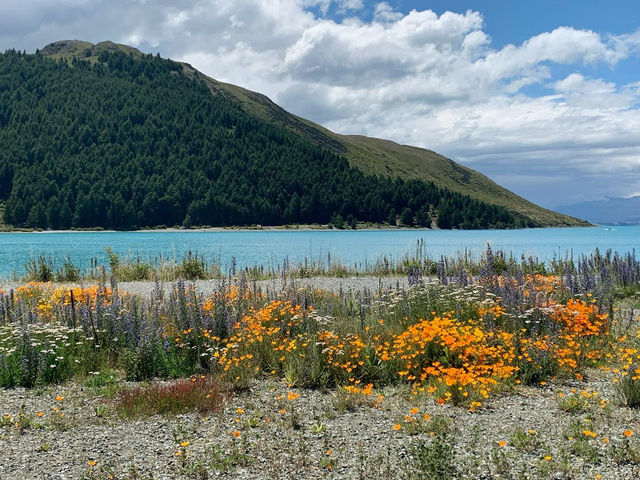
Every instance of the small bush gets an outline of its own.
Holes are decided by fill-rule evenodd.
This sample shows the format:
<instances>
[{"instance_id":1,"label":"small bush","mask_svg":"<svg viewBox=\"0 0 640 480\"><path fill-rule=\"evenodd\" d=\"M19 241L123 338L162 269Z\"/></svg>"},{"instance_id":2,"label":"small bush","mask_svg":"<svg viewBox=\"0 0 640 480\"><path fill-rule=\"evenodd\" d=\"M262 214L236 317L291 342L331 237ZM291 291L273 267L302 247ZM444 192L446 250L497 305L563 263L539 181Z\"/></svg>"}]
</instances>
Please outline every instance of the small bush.
<instances>
[{"instance_id":1,"label":"small bush","mask_svg":"<svg viewBox=\"0 0 640 480\"><path fill-rule=\"evenodd\" d=\"M61 282L77 282L80 278L80 271L71 261L68 257L63 265L60 269L56 271L55 277L56 281Z\"/></svg>"},{"instance_id":2,"label":"small bush","mask_svg":"<svg viewBox=\"0 0 640 480\"><path fill-rule=\"evenodd\" d=\"M30 281L47 282L53 280L54 276L53 260L42 255L37 258L31 258L27 264L25 264L25 279Z\"/></svg>"},{"instance_id":3,"label":"small bush","mask_svg":"<svg viewBox=\"0 0 640 480\"><path fill-rule=\"evenodd\" d=\"M197 254L194 255L189 251L179 267L179 275L187 280L195 280L207 278L205 262L197 256Z\"/></svg>"}]
</instances>

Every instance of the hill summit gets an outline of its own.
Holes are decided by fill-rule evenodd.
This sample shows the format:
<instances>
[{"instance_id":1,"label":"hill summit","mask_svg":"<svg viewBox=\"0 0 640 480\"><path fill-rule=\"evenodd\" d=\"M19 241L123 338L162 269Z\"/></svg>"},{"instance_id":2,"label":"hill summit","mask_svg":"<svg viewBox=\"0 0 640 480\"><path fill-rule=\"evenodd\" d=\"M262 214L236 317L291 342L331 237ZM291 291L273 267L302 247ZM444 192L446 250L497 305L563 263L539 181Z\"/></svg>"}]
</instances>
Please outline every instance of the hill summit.
<instances>
[{"instance_id":1,"label":"hill summit","mask_svg":"<svg viewBox=\"0 0 640 480\"><path fill-rule=\"evenodd\" d=\"M528 226L580 225L584 222L543 209L502 188L485 177L433 152L366 137L338 135L283 110L263 95L211 79L189 65L142 53L134 48L109 42L92 43L74 40L56 42L31 55L11 50L0 55L0 202L4 203L4 222L14 226L58 229L97 227L127 229L165 225L233 225L307 223L354 224L358 221L426 226L436 222L440 228L508 228Z\"/></svg>"}]
</instances>

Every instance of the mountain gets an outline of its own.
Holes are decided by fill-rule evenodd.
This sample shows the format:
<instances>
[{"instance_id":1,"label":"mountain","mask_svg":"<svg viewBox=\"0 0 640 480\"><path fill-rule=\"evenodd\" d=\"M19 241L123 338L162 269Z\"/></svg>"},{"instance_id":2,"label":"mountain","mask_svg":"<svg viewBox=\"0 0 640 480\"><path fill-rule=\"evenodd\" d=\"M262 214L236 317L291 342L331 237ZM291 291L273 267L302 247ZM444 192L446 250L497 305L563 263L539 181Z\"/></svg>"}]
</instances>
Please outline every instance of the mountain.
<instances>
[{"instance_id":1,"label":"mountain","mask_svg":"<svg viewBox=\"0 0 640 480\"><path fill-rule=\"evenodd\" d=\"M636 225L640 224L640 195L629 198L608 197L603 200L581 202L569 205L559 206L557 211L570 215L587 220L593 223L607 225Z\"/></svg>"},{"instance_id":2,"label":"mountain","mask_svg":"<svg viewBox=\"0 0 640 480\"><path fill-rule=\"evenodd\" d=\"M433 152L366 137L337 135L313 123L290 114L260 94L211 79L186 64L143 54L133 48L109 42L64 41L53 43L32 55L11 50L0 55L0 194L6 224L44 228L101 227L124 229L163 225L223 225L305 223L384 222L430 226L434 219L441 228L500 228L521 226L585 225L581 221L542 209L502 188L485 177Z\"/></svg>"}]
</instances>

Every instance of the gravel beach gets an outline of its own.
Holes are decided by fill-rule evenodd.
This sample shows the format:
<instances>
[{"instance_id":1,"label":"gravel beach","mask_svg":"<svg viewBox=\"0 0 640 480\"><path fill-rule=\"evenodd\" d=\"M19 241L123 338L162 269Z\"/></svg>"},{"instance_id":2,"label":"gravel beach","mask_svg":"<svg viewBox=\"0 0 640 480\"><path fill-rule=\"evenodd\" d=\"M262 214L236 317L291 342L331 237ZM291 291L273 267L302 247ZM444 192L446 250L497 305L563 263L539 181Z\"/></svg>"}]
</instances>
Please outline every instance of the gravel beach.
<instances>
[{"instance_id":1,"label":"gravel beach","mask_svg":"<svg viewBox=\"0 0 640 480\"><path fill-rule=\"evenodd\" d=\"M156 479L223 478L231 479L408 478L417 471L416 448L433 441L432 431L446 429L453 439L452 462L457 478L570 478L637 479L640 471L636 463L615 460L614 450L623 440L623 430L640 428L637 413L627 408L602 409L596 401L587 411L567 412L559 408L557 397L573 395L571 390L597 392L600 399L612 399L611 383L595 372L584 380L519 389L515 394L493 398L476 414L457 407L437 405L433 400L411 401L404 389L383 390L384 398L377 408L364 402L343 409L337 392L295 389L280 381L266 379L253 384L250 390L229 395L222 411L209 415L154 416L138 420L126 420L115 414L114 398L106 398L77 383L28 391L20 389L0 391L1 414L16 417L21 411L32 417L33 424L25 429L6 424L0 430L0 479L77 479L81 478ZM583 451L567 448L576 424L598 432L598 438L588 440L604 459L595 467L584 462ZM405 417L416 408L415 418L431 415L424 427L412 430ZM287 401L288 391L301 395L292 402Z\"/></svg>"},{"instance_id":2,"label":"gravel beach","mask_svg":"<svg viewBox=\"0 0 640 480\"><path fill-rule=\"evenodd\" d=\"M401 289L408 287L407 276L393 277L389 276L381 277L368 276L346 277L335 277L321 276L308 278L292 279L287 277L286 281L280 277L268 280L261 280L249 283L250 288L258 288L265 292L277 292L285 288L293 286L300 287L310 287L335 292L361 291L366 289L370 291ZM150 297L152 291L156 288L156 283L151 281L137 281L133 282L118 282L118 288L127 293ZM193 284L197 292L201 293L206 296L217 290L221 284L221 280L196 280L184 282L188 284ZM24 284L6 281L0 281L0 289L8 291ZM167 293L175 282L160 282L163 292ZM88 281L83 283L64 283L59 285L73 286L93 285L97 282Z\"/></svg>"}]
</instances>

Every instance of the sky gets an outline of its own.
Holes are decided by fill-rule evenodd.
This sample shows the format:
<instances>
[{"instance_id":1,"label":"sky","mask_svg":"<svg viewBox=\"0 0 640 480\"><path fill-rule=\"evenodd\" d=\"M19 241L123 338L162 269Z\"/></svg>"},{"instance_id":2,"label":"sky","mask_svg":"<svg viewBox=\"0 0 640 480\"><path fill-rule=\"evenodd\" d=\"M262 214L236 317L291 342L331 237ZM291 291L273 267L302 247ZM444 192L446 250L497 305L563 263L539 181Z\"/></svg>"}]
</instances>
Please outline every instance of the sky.
<instances>
[{"instance_id":1,"label":"sky","mask_svg":"<svg viewBox=\"0 0 640 480\"><path fill-rule=\"evenodd\" d=\"M79 39L95 42L110 40L188 63L212 77L263 93L289 111L342 134L361 134L432 149L481 172L503 186L540 205L551 208L580 201L640 195L640 3L636 0L451 0L447 1L289 0L0 0L0 51L11 48L32 52L56 40Z\"/></svg>"}]
</instances>

